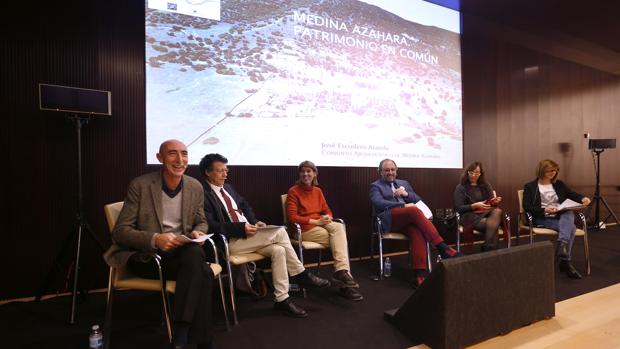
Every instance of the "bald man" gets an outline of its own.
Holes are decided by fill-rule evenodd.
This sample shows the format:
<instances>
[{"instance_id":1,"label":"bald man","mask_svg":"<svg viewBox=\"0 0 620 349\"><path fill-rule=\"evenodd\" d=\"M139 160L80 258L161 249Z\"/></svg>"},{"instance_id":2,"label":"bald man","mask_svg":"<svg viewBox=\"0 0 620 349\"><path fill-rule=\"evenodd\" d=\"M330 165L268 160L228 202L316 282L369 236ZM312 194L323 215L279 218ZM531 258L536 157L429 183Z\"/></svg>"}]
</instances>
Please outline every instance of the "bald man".
<instances>
[{"instance_id":1,"label":"bald man","mask_svg":"<svg viewBox=\"0 0 620 349\"><path fill-rule=\"evenodd\" d=\"M154 262L144 252L157 252L162 258L162 266L165 277L177 280L174 301L172 308L173 332L172 348L184 348L189 344L196 345L199 349L212 347L212 287L214 276L200 244L182 242L176 238L179 234L194 238L206 234L208 228L203 209L204 200L202 186L197 180L184 174L188 163L187 147L179 140L167 140L161 144L157 158L162 165L160 170L136 178L130 183L124 205L112 234L114 244L105 254L105 260L110 266L117 267L127 266L134 273L145 278L158 279L158 273Z\"/></svg>"}]
</instances>

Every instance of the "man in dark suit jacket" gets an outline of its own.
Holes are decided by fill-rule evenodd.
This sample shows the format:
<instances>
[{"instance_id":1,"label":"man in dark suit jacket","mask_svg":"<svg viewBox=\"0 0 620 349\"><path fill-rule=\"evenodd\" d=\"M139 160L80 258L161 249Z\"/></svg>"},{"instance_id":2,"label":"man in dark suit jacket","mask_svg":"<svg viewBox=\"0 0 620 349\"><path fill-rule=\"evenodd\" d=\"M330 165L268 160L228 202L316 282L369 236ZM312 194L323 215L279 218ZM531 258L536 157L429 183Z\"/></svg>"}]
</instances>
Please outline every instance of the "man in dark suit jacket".
<instances>
[{"instance_id":1,"label":"man in dark suit jacket","mask_svg":"<svg viewBox=\"0 0 620 349\"><path fill-rule=\"evenodd\" d=\"M443 258L449 258L459 255L455 250L446 245L434 226L414 204L422 199L416 194L408 181L397 179L397 167L394 161L390 159L385 159L380 162L378 170L381 178L370 185L370 197L375 213L381 220L382 231L396 231L401 232L409 237L415 277L412 283L414 287L419 286L424 280L428 272L426 268L426 241L435 246Z\"/></svg>"},{"instance_id":2,"label":"man in dark suit jacket","mask_svg":"<svg viewBox=\"0 0 620 349\"><path fill-rule=\"evenodd\" d=\"M210 348L212 343L212 308L211 303L212 285L214 276L211 268L205 261L205 254L201 245L183 242L176 237L182 234L194 239L206 233L208 228L203 209L204 198L201 184L196 179L184 175L188 160L187 147L178 140L169 140L161 144L157 158L163 165L160 171L140 176L131 182L121 211L112 235L114 243L104 256L108 264L114 267L128 266L137 275L147 278L158 278L158 273L153 262L140 252L157 252L162 258L162 267L165 275L177 280L172 312L173 328L173 348L184 348L188 343L197 344L199 348Z\"/></svg>"},{"instance_id":3,"label":"man in dark suit jacket","mask_svg":"<svg viewBox=\"0 0 620 349\"><path fill-rule=\"evenodd\" d=\"M219 154L207 154L200 162L200 170L207 178L203 185L205 201L204 205L205 215L212 233L224 235L229 241L229 250L231 254L239 254L255 252L271 258L275 301L274 309L287 315L295 317L307 317L307 312L293 303L288 294L289 284L289 273L301 286L316 287L322 287L329 286L329 281L316 276L307 271L299 260L291 244L285 228L268 229L259 231L258 228L265 227L265 223L257 220L251 207L247 201L234 190L230 184L225 183L228 171L227 166L228 159Z\"/></svg>"}]
</instances>

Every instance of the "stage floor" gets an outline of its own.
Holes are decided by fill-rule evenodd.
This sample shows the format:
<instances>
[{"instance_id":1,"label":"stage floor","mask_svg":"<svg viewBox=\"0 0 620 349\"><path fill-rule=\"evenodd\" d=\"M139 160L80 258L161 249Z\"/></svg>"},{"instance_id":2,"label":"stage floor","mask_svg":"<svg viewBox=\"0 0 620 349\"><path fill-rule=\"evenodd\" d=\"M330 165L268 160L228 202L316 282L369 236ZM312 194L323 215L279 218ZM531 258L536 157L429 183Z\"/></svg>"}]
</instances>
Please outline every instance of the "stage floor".
<instances>
[{"instance_id":1,"label":"stage floor","mask_svg":"<svg viewBox=\"0 0 620 349\"><path fill-rule=\"evenodd\" d=\"M585 348L595 348L599 349L612 348L620 348L620 283L599 290L556 303L556 316L552 319L540 321L525 327L513 331L507 335L496 337L469 347L475 349L504 348L556 348L560 349ZM419 345L410 348L430 348L425 345Z\"/></svg>"}]
</instances>

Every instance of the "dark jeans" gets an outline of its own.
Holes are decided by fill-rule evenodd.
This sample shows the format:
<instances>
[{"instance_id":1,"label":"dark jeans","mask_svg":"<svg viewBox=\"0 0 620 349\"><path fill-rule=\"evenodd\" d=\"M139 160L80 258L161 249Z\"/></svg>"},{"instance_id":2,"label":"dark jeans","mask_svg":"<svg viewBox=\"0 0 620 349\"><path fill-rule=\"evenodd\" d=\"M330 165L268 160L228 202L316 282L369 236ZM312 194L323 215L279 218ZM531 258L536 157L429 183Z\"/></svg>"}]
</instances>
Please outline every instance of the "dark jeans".
<instances>
[{"instance_id":1,"label":"dark jeans","mask_svg":"<svg viewBox=\"0 0 620 349\"><path fill-rule=\"evenodd\" d=\"M570 211L565 211L558 214L554 217L540 217L536 218L536 225L544 226L546 228L558 231L558 240L567 243L568 251L568 260L571 260L573 242L575 237L576 228L574 220L575 220L574 212L569 210Z\"/></svg>"}]
</instances>

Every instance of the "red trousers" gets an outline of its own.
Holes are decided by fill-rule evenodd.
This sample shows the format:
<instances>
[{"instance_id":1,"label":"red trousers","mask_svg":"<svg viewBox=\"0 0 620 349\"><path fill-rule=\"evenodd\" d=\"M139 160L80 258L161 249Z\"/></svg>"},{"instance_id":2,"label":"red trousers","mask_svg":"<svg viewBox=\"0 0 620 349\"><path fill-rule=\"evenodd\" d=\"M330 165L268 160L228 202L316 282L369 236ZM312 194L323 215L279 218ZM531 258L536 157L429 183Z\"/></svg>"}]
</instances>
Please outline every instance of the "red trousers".
<instances>
[{"instance_id":1,"label":"red trousers","mask_svg":"<svg viewBox=\"0 0 620 349\"><path fill-rule=\"evenodd\" d=\"M410 207L395 208L391 210L392 220L391 230L397 232L403 233L409 237L410 245L410 250L412 258L413 269L426 269L426 244L427 240L433 246L443 242L443 240L434 226L424 215L421 210L414 206L408 206Z\"/></svg>"}]
</instances>

